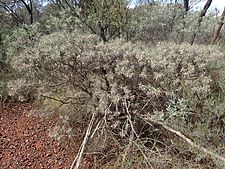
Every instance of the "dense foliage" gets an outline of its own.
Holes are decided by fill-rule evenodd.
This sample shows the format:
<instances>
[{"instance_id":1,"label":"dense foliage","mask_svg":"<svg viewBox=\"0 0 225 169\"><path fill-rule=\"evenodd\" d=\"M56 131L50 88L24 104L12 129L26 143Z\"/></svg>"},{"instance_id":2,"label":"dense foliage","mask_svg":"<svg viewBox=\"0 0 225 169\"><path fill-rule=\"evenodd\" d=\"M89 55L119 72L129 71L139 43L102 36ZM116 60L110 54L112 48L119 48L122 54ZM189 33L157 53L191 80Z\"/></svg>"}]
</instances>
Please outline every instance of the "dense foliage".
<instances>
[{"instance_id":1,"label":"dense foliage","mask_svg":"<svg viewBox=\"0 0 225 169\"><path fill-rule=\"evenodd\" d=\"M8 24L0 28L0 78L1 101L26 102L35 102L40 110L57 111L62 121L62 127L52 132L54 136L65 133L73 137L74 123L86 126L93 124L92 133L87 151L120 154L117 159L118 163L113 166L117 168L128 168L135 164L148 167L152 165L160 168L183 167L183 159L191 162L184 165L188 168L195 168L201 160L210 161L209 167L223 167L224 164L211 154L194 150L179 140L165 125L185 134L189 138L201 145L211 142L208 148L223 156L225 132L224 105L225 75L225 57L222 37L224 29L219 30L220 35L216 40L216 45L211 44L214 28L217 23L217 14L212 12L205 16L201 16L202 12L189 11L180 3L152 3L128 8L128 1L116 1L112 0L104 1L95 0L91 1L53 1L44 7L37 8L37 15L24 17L24 13L16 11L19 18L30 18L23 23L14 22L6 12L4 17ZM127 157L128 152L135 154L133 156ZM199 22L200 17L205 17ZM15 24L11 28L9 24ZM94 123L90 120L94 117ZM140 158L143 163L139 164Z\"/></svg>"}]
</instances>

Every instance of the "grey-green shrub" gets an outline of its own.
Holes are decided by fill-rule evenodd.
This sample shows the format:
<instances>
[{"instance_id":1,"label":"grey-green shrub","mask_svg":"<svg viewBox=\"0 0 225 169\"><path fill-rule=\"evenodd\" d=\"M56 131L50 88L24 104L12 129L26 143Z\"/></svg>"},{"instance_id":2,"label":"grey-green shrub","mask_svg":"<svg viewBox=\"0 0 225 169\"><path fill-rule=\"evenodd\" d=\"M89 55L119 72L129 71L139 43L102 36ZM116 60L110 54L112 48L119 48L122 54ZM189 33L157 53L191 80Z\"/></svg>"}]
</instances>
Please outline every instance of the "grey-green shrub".
<instances>
[{"instance_id":1,"label":"grey-green shrub","mask_svg":"<svg viewBox=\"0 0 225 169\"><path fill-rule=\"evenodd\" d=\"M20 55L14 57L11 63L16 68L26 73L27 79L36 84L42 92L51 95L58 91L72 91L70 96L66 95L63 99L70 98L71 103L81 102L87 106L89 110L98 109L102 114L107 109L109 105L114 105L111 110L114 111L119 99L124 98L129 98L134 112L138 112L147 101L151 101L151 106L145 111L165 110L167 105L168 99L174 94L179 98L190 99L190 98L203 100L212 94L213 79L212 74L223 66L223 54L218 51L217 47L198 45L192 46L188 44L184 44L178 45L174 43L160 43L153 48L149 48L141 43L132 43L117 39L105 44L99 41L95 35L87 34L83 34L78 31L69 32L65 31L56 32L49 35L42 36L39 41L33 47L23 51Z\"/></svg>"},{"instance_id":2,"label":"grey-green shrub","mask_svg":"<svg viewBox=\"0 0 225 169\"><path fill-rule=\"evenodd\" d=\"M108 130L127 141L131 128L127 120L127 109L128 107L135 130L142 137L143 124L137 120L139 116L158 120L182 132L186 132L195 139L202 141L207 133L212 133L214 137L217 131L224 131L217 126L210 129L210 124L221 124L214 120L215 113L218 109L216 104L206 105L212 100L219 99L224 90L223 80L224 68L224 55L217 46L195 45L191 45L184 43L179 45L172 42L161 42L154 46L149 46L142 43L138 43L126 42L122 39L117 39L104 43L100 41L98 36L90 34L84 33L78 29L72 31L64 29L47 35L42 35L34 45L23 50L17 55L12 56L11 63L15 69L23 74L21 81L25 83L9 83L8 86L10 94L22 92L23 86L19 84L24 84L37 90L37 98L47 98L54 101L50 104L64 115L61 117L68 117L76 122L85 123L84 117L89 116L93 111L97 112L97 118L105 118L107 124ZM159 130L148 126L148 139L157 139L166 144L170 141L157 137ZM67 107L62 112L62 105ZM224 99L221 98L220 102L223 103ZM220 115L224 109L217 113ZM54 103L59 101L59 105ZM215 108L215 112L210 111ZM102 141L94 140L100 143ZM96 138L101 140L101 137Z\"/></svg>"}]
</instances>

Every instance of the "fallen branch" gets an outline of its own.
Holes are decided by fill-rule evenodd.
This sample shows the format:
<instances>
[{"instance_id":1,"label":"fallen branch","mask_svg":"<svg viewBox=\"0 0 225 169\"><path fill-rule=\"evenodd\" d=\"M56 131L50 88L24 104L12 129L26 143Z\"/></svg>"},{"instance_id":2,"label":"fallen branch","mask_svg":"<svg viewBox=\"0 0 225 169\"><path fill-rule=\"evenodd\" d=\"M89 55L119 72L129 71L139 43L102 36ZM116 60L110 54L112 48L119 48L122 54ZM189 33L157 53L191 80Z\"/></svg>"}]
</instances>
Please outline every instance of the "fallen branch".
<instances>
[{"instance_id":1,"label":"fallen branch","mask_svg":"<svg viewBox=\"0 0 225 169\"><path fill-rule=\"evenodd\" d=\"M95 120L95 113L96 115L95 111L92 116L91 120L88 126L85 136L81 145L79 149L78 153L73 162L70 168L71 169L79 169L79 168L82 158L84 152L85 146L91 133L92 128ZM74 164L76 163L76 165ZM74 166L75 165L75 168Z\"/></svg>"},{"instance_id":2,"label":"fallen branch","mask_svg":"<svg viewBox=\"0 0 225 169\"><path fill-rule=\"evenodd\" d=\"M195 143L190 139L181 133L181 132L171 128L167 126L162 123L154 121L155 120L146 119L144 120L151 121L151 123L153 123L161 126L165 129L171 132L176 135L182 139L190 145L195 148L196 148L201 151L205 153L211 157L215 158L219 160L224 163L225 166L225 158L209 150L208 150L205 148Z\"/></svg>"}]
</instances>

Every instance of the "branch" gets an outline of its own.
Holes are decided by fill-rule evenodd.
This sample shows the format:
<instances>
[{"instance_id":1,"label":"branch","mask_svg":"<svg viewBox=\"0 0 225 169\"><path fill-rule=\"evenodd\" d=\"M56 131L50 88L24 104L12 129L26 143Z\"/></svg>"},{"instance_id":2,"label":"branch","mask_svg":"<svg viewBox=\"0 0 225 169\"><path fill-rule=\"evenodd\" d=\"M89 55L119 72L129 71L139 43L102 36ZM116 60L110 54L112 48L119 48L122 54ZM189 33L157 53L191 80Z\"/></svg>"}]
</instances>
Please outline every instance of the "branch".
<instances>
[{"instance_id":1,"label":"branch","mask_svg":"<svg viewBox=\"0 0 225 169\"><path fill-rule=\"evenodd\" d=\"M94 112L92 116L91 121L89 123L85 136L79 150L77 155L74 160L70 168L71 169L79 169L79 168L82 158L84 152L85 146L88 140L91 133L91 132L95 119L96 112ZM76 163L76 165L74 164ZM74 166L75 165L75 168Z\"/></svg>"},{"instance_id":2,"label":"branch","mask_svg":"<svg viewBox=\"0 0 225 169\"><path fill-rule=\"evenodd\" d=\"M176 135L183 140L193 147L196 148L201 151L205 153L211 157L213 157L221 161L225 166L225 158L221 156L220 155L213 152L195 143L190 139L181 133L181 132L171 128L167 126L162 123L154 121L155 120L146 119L144 120L151 121L151 123L153 123L161 126L165 129Z\"/></svg>"},{"instance_id":3,"label":"branch","mask_svg":"<svg viewBox=\"0 0 225 169\"><path fill-rule=\"evenodd\" d=\"M71 102L68 102L69 98L67 99L66 100L66 101L56 98L50 96L42 95L40 96L42 97L53 100L57 101L63 104L69 104Z\"/></svg>"},{"instance_id":4,"label":"branch","mask_svg":"<svg viewBox=\"0 0 225 169\"><path fill-rule=\"evenodd\" d=\"M185 14L187 14L189 10L189 0L184 0L184 4Z\"/></svg>"},{"instance_id":5,"label":"branch","mask_svg":"<svg viewBox=\"0 0 225 169\"><path fill-rule=\"evenodd\" d=\"M9 12L12 17L21 24L25 23L24 22L24 21L13 9L14 4L12 7L11 7L4 2L0 2L2 5L1 5L5 10Z\"/></svg>"}]
</instances>

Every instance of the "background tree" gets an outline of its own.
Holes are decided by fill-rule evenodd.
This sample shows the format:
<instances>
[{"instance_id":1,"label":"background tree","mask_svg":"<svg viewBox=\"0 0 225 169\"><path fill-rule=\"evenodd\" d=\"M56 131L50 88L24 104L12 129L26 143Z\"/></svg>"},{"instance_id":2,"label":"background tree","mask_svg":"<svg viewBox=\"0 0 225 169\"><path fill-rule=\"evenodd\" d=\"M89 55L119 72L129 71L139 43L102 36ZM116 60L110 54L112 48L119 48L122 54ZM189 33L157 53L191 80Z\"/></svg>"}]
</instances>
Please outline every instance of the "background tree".
<instances>
[{"instance_id":1,"label":"background tree","mask_svg":"<svg viewBox=\"0 0 225 169\"><path fill-rule=\"evenodd\" d=\"M11 15L13 20L15 21L17 25L22 24L31 24L35 22L38 18L40 15L41 9L43 8L43 4L46 2L42 0L27 0L29 1L23 0L0 0L0 9L4 11L6 11Z\"/></svg>"},{"instance_id":2,"label":"background tree","mask_svg":"<svg viewBox=\"0 0 225 169\"><path fill-rule=\"evenodd\" d=\"M189 10L189 0L184 0L184 6L185 12L186 14Z\"/></svg>"},{"instance_id":3,"label":"background tree","mask_svg":"<svg viewBox=\"0 0 225 169\"><path fill-rule=\"evenodd\" d=\"M219 19L218 24L215 29L214 31L214 35L212 41L212 43L215 43L217 40L220 34L222 28L224 24L225 12L225 6L223 12L221 15Z\"/></svg>"},{"instance_id":4,"label":"background tree","mask_svg":"<svg viewBox=\"0 0 225 169\"><path fill-rule=\"evenodd\" d=\"M207 11L212 3L212 0L207 0L207 1L204 6L198 18L197 23L196 29L193 34L191 39L190 44L193 44L195 40L196 37L201 25L201 23L203 20L204 16L205 16Z\"/></svg>"},{"instance_id":5,"label":"background tree","mask_svg":"<svg viewBox=\"0 0 225 169\"><path fill-rule=\"evenodd\" d=\"M128 22L128 7L129 3L125 0L93 0L89 1L85 0L80 1L68 0L63 1L59 0L55 0L54 3L60 6L60 8L70 12L72 15L80 19L85 26L93 33L99 35L104 42L106 42L110 39L112 39L116 37L120 37L126 29L124 28L127 26Z\"/></svg>"}]
</instances>

